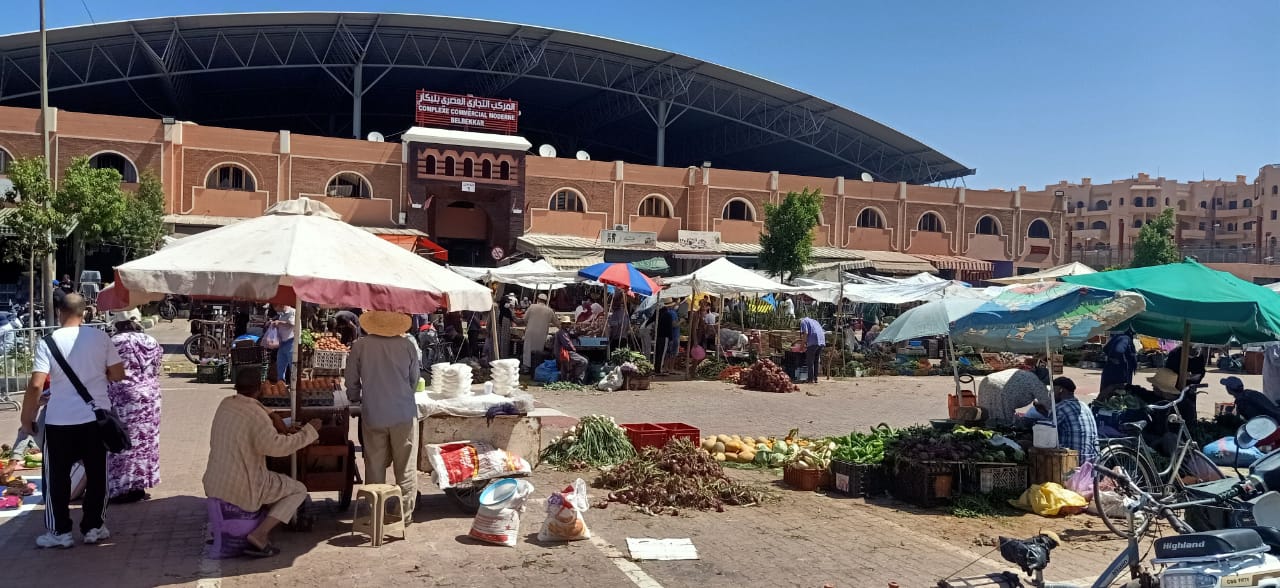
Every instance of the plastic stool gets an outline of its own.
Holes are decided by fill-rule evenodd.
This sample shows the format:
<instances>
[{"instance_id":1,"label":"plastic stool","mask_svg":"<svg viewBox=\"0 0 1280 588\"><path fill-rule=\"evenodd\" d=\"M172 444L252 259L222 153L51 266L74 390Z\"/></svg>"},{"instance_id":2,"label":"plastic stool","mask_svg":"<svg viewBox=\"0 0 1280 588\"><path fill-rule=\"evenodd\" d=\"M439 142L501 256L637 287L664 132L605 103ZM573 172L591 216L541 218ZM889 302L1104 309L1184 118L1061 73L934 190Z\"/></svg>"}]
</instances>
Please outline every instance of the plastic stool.
<instances>
[{"instance_id":1,"label":"plastic stool","mask_svg":"<svg viewBox=\"0 0 1280 588\"><path fill-rule=\"evenodd\" d=\"M352 534L359 532L370 536L374 547L381 547L386 534L398 531L402 539L406 538L404 505L399 486L387 484L367 484L359 487L353 502L353 513ZM362 515L359 508L362 502L368 506L367 514ZM396 505L394 511L388 516L387 510L392 501Z\"/></svg>"},{"instance_id":2,"label":"plastic stool","mask_svg":"<svg viewBox=\"0 0 1280 588\"><path fill-rule=\"evenodd\" d=\"M266 517L267 509L263 508L256 512L247 512L231 504L215 498L207 498L208 526L212 541L207 554L210 559L219 559L237 557L248 546L247 537L262 521Z\"/></svg>"}]
</instances>

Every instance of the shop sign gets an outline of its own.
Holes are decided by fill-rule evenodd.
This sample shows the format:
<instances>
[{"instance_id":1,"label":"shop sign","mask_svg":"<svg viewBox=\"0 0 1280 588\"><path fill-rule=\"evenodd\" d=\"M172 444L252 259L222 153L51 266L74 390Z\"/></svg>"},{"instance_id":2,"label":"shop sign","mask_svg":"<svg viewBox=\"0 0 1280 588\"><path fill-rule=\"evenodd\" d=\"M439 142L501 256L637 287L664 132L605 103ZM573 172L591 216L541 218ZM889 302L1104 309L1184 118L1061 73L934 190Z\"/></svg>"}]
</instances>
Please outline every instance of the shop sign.
<instances>
[{"instance_id":1,"label":"shop sign","mask_svg":"<svg viewBox=\"0 0 1280 588\"><path fill-rule=\"evenodd\" d=\"M1030 248L1030 255L1048 255L1051 251L1051 247L1047 246L1042 246L1032 245Z\"/></svg>"},{"instance_id":2,"label":"shop sign","mask_svg":"<svg viewBox=\"0 0 1280 588\"><path fill-rule=\"evenodd\" d=\"M473 193L476 191L476 182L471 182L465 181L461 183L461 188L462 192L466 192Z\"/></svg>"},{"instance_id":3,"label":"shop sign","mask_svg":"<svg viewBox=\"0 0 1280 588\"><path fill-rule=\"evenodd\" d=\"M418 89L416 96L416 125L423 126L460 128L466 130L480 130L510 134L516 133L518 124L519 106L517 101L452 94Z\"/></svg>"},{"instance_id":4,"label":"shop sign","mask_svg":"<svg viewBox=\"0 0 1280 588\"><path fill-rule=\"evenodd\" d=\"M709 231L692 231L680 230L678 233L678 244L682 249L695 251L700 250L710 250L719 251L721 244L721 233Z\"/></svg>"},{"instance_id":5,"label":"shop sign","mask_svg":"<svg viewBox=\"0 0 1280 588\"><path fill-rule=\"evenodd\" d=\"M505 250L501 247L496 246L491 249L491 256L495 261L500 260L505 256Z\"/></svg>"},{"instance_id":6,"label":"shop sign","mask_svg":"<svg viewBox=\"0 0 1280 588\"><path fill-rule=\"evenodd\" d=\"M657 241L657 232L613 230L601 230L599 240L604 245L615 247L624 247L638 245L654 245Z\"/></svg>"}]
</instances>

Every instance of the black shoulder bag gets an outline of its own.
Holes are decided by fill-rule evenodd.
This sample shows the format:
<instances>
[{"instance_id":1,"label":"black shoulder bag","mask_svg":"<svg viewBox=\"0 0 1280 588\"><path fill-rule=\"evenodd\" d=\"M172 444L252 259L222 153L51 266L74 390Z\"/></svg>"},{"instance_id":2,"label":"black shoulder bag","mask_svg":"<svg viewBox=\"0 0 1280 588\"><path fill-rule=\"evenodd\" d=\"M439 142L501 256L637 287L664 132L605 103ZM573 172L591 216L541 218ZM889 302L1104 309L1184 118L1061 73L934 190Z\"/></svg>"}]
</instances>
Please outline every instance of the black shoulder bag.
<instances>
[{"instance_id":1,"label":"black shoulder bag","mask_svg":"<svg viewBox=\"0 0 1280 588\"><path fill-rule=\"evenodd\" d=\"M101 435L104 446L109 453L118 453L131 449L132 445L125 425L113 410L99 409L91 396L81 381L72 369L56 344L52 335L47 335L44 340L53 358L62 369L65 375L81 397L90 407L94 411L95 421Z\"/></svg>"}]
</instances>

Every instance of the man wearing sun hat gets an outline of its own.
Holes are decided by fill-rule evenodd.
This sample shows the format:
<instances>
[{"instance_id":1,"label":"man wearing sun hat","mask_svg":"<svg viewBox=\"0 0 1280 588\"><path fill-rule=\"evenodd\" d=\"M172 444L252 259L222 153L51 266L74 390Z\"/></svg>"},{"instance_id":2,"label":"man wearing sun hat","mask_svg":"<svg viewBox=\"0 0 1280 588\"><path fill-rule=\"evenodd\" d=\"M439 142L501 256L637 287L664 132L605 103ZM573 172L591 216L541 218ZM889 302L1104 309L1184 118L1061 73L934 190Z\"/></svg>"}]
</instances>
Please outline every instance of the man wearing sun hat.
<instances>
[{"instance_id":1,"label":"man wearing sun hat","mask_svg":"<svg viewBox=\"0 0 1280 588\"><path fill-rule=\"evenodd\" d=\"M535 352L541 353L545 348L550 328L556 319L555 312L547 305L548 297L546 293L539 293L534 304L530 305L526 310L523 319L525 323L525 328L522 357L523 366L527 369L533 369L532 357Z\"/></svg>"},{"instance_id":2,"label":"man wearing sun hat","mask_svg":"<svg viewBox=\"0 0 1280 588\"><path fill-rule=\"evenodd\" d=\"M358 339L352 344L346 364L345 381L350 402L362 404L360 424L362 433L366 484L385 484L388 466L393 469L396 483L400 486L406 511L412 513L416 502L417 482L418 409L413 395L420 373L420 357L416 345L406 336L413 322L407 314L381 311L365 311L361 316L361 327L369 335Z\"/></svg>"}]
</instances>

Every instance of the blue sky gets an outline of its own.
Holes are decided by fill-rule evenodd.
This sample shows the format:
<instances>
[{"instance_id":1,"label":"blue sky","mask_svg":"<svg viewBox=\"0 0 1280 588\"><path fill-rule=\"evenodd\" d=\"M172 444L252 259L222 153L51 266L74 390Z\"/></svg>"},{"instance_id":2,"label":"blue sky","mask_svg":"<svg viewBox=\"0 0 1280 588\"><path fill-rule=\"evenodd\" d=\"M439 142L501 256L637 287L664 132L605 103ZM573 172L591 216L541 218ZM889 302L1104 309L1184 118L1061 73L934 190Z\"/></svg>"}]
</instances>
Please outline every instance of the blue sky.
<instances>
[{"instance_id":1,"label":"blue sky","mask_svg":"<svg viewBox=\"0 0 1280 588\"><path fill-rule=\"evenodd\" d=\"M1121 2L935 1L857 2L828 0L804 2L688 2L528 1L439 3L371 0L356 3L325 0L229 0L194 3L128 0L47 0L50 27L89 23L85 5L96 21L215 12L347 10L428 13L512 21L574 30L667 49L725 65L823 97L904 132L979 171L965 183L976 188L1040 187L1061 179L1106 181L1145 172L1181 179L1254 177L1261 164L1280 163L1280 2L1274 0ZM0 23L0 34L37 28L36 0L10 0Z\"/></svg>"}]
</instances>

